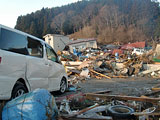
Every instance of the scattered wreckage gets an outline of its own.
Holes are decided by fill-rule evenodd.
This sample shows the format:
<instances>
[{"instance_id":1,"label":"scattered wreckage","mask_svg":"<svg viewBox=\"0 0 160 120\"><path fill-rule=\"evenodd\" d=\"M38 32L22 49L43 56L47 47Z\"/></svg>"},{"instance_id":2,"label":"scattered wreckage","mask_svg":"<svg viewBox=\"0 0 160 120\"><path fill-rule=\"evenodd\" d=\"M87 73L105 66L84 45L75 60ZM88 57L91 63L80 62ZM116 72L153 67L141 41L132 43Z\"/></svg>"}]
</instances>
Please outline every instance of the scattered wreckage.
<instances>
[{"instance_id":1,"label":"scattered wreckage","mask_svg":"<svg viewBox=\"0 0 160 120\"><path fill-rule=\"evenodd\" d=\"M27 93L14 99L10 101L4 106L2 114L2 119L5 120L11 119L16 120L20 119L31 120L39 120L41 119L56 120L109 120L149 120L159 118L160 114L159 109L160 111L159 104L160 98L156 98L156 94L160 92L160 91L153 92L139 97L134 96L114 95L110 95L111 90L99 91L98 91L94 93L85 93L87 94L81 93L81 92L61 97L56 97L54 98L47 90L43 89L37 89L32 92L28 93Z\"/></svg>"},{"instance_id":2,"label":"scattered wreckage","mask_svg":"<svg viewBox=\"0 0 160 120\"><path fill-rule=\"evenodd\" d=\"M73 95L69 95L65 97L60 97L56 99L57 103L59 107L60 116L65 120L82 120L80 119L89 120L124 120L122 119L129 120L147 120L154 119L152 118L158 119L160 115L159 108L159 104L160 98L156 98L154 97L155 93L154 92L149 95L139 97L133 96L114 95L110 95L111 91L107 90L105 91L101 91L94 93L87 93L85 94L81 93Z\"/></svg>"},{"instance_id":3,"label":"scattered wreckage","mask_svg":"<svg viewBox=\"0 0 160 120\"><path fill-rule=\"evenodd\" d=\"M131 50L129 54L128 51L120 54L121 50L114 50L114 53L101 51L100 49L94 50L86 50L82 51L81 55L77 56L67 51L58 52L63 65L65 65L66 70L69 77L69 87L68 91L73 91L76 93L62 97L55 97L56 105L56 110L58 107L58 112L56 112L57 116L53 119L62 120L105 120L124 120L122 119L129 120L158 120L160 116L160 96L159 98L160 90L160 85L154 86L149 93L139 96L115 95L111 94L111 90L99 91L92 93L88 93L76 92L74 91L78 91L79 87L73 87L79 82L85 82L87 79L94 78L100 79L104 78L108 79L117 78L124 78L138 76L144 76L158 78L160 77L160 64L158 64L154 57L155 51L151 50L141 55L132 54ZM9 110L7 107L4 107L3 112L4 113ZM10 105L9 103L5 105ZM158 59L158 57L155 58Z\"/></svg>"},{"instance_id":4,"label":"scattered wreckage","mask_svg":"<svg viewBox=\"0 0 160 120\"><path fill-rule=\"evenodd\" d=\"M63 65L65 66L70 79L70 80L74 79L75 81L75 77L76 75L76 79L87 78L85 79L92 77L99 79L103 77L110 79L113 78L125 78L131 76L146 76L159 77L160 72L160 64L154 62L154 55L153 57L154 52L155 51L151 50L143 54L138 55L134 54L132 54L132 51L124 51L122 54L121 50L114 49L112 52L106 52L99 50L101 49L93 50L87 50L89 49L82 51L81 56L77 56L70 52L66 51L59 52L58 56L59 55L61 59Z\"/></svg>"},{"instance_id":5,"label":"scattered wreckage","mask_svg":"<svg viewBox=\"0 0 160 120\"><path fill-rule=\"evenodd\" d=\"M121 52L123 51L117 48L111 51L109 50L107 51L99 49L95 50L89 49L82 51L81 56L77 56L67 51L63 51L59 54L61 57L62 62L65 66L69 79L70 86L74 85L79 82L82 82L88 79L93 78L102 79L103 77L107 79L118 78L122 78L142 76L157 78L160 78L160 64L155 61L155 50L151 49L145 52L144 51L139 54L133 54L132 50L128 50ZM101 92L104 94L98 93L88 93L84 95L85 99L94 101L95 104L86 107L81 110L72 109L73 105L71 103L70 99L65 100L61 107L60 111L63 113L67 113L68 114L61 117L68 119L102 119L112 120L123 119L136 119L143 120L158 116L158 119L160 115L159 110L159 104L160 98L154 95L158 94L160 90L159 86L155 86L152 90L152 92L148 94L139 97L135 96L111 95ZM63 56L71 56L70 60ZM103 111L98 111L100 109ZM62 111L62 107L64 108Z\"/></svg>"}]
</instances>

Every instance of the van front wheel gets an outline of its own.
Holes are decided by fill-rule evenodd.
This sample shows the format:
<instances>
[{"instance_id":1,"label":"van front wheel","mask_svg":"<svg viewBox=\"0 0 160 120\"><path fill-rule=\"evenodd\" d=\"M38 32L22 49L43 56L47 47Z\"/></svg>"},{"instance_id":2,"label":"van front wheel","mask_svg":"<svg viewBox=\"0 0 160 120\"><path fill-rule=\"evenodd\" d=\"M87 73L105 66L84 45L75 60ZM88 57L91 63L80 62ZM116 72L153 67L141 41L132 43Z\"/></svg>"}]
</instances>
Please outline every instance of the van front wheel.
<instances>
[{"instance_id":1,"label":"van front wheel","mask_svg":"<svg viewBox=\"0 0 160 120\"><path fill-rule=\"evenodd\" d=\"M12 95L12 99L13 99L26 93L27 93L27 89L25 87L22 83L18 82L17 84L16 82L14 89L13 87Z\"/></svg>"}]
</instances>

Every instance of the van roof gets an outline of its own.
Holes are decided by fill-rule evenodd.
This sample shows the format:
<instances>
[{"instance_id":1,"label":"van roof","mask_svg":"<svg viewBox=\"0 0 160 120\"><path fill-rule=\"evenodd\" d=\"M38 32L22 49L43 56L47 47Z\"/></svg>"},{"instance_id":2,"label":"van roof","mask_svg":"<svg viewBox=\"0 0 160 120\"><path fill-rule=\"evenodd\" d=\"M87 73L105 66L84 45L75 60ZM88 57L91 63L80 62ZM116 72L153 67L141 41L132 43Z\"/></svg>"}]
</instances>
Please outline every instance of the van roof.
<instances>
[{"instance_id":1,"label":"van roof","mask_svg":"<svg viewBox=\"0 0 160 120\"><path fill-rule=\"evenodd\" d=\"M29 34L16 29L11 28L0 24L0 28L3 28L17 33L27 36L37 39L42 42L46 43L47 44L45 41L39 38Z\"/></svg>"}]
</instances>

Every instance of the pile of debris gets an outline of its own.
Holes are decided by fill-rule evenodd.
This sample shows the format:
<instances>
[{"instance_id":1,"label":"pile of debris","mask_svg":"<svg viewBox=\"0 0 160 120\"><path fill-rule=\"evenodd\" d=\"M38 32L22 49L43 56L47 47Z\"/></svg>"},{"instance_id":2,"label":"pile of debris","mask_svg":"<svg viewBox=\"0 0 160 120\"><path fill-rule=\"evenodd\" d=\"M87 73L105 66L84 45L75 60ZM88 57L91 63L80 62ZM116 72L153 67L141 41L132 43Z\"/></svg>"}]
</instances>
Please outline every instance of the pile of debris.
<instances>
[{"instance_id":1,"label":"pile of debris","mask_svg":"<svg viewBox=\"0 0 160 120\"><path fill-rule=\"evenodd\" d=\"M83 94L83 93L72 95L66 96L62 98L58 98L56 99L59 110L61 114L61 118L65 120L79 119L94 120L92 119L101 120L118 120L125 119L132 120L130 119L139 120L146 120L158 119L160 115L159 101L160 101L159 94L160 96L160 85L158 85L154 87L153 86L152 91L144 95L140 96L112 95L111 95L109 90L105 91L102 91L94 93L89 93ZM100 79L104 78L108 79L117 78L123 78L141 76L145 76L149 77L160 78L160 64L154 61L154 57L155 51L152 49L142 54L136 55L138 54L132 54L132 51L122 51L118 49L111 51L103 49L86 49L80 53L75 55L67 51L62 51L59 55L61 59L62 63L66 68L67 73L69 78L70 85L74 85L79 82L84 82L89 79L92 78Z\"/></svg>"},{"instance_id":2,"label":"pile of debris","mask_svg":"<svg viewBox=\"0 0 160 120\"><path fill-rule=\"evenodd\" d=\"M41 120L39 119L55 120L109 120L158 120L158 119L160 115L160 103L159 105L160 98L156 97L160 95L160 91L153 91L149 94L144 95L139 97L134 96L114 95L110 95L111 91L110 90L100 91L93 93L88 93L84 94L80 92L80 93L73 94L62 97L58 97L54 98L47 90L43 89L37 89L29 93L25 94L10 101L4 106L2 114L2 119L5 120L11 119L15 120L20 119L31 120Z\"/></svg>"},{"instance_id":3,"label":"pile of debris","mask_svg":"<svg viewBox=\"0 0 160 120\"><path fill-rule=\"evenodd\" d=\"M58 55L59 55L63 65L66 67L66 70L69 77L70 82L74 84L75 83L79 81L83 81L90 78L95 78L100 79L104 77L108 79L115 78L125 78L130 76L134 77L135 76L140 76L155 77L159 78L160 76L160 64L155 63L153 60L153 56L155 52L151 49L151 50L141 55L132 54L132 51L125 51L122 53L120 55L118 50L113 50L111 53L108 49L108 51L103 51L100 49L87 49L83 51L78 55L74 55L73 53L66 51L59 52Z\"/></svg>"},{"instance_id":4,"label":"pile of debris","mask_svg":"<svg viewBox=\"0 0 160 120\"><path fill-rule=\"evenodd\" d=\"M68 120L82 120L80 119L89 120L117 120L124 120L122 119L129 120L147 120L158 119L160 115L159 109L160 111L159 104L160 98L155 98L157 93L158 95L160 92L153 92L147 95L144 95L140 97L131 96L117 95L110 95L111 91L107 90L108 91L100 91L95 93L91 93L83 94L81 93L73 95L69 95L65 97L60 97L56 99L57 104L60 112L61 119Z\"/></svg>"}]
</instances>

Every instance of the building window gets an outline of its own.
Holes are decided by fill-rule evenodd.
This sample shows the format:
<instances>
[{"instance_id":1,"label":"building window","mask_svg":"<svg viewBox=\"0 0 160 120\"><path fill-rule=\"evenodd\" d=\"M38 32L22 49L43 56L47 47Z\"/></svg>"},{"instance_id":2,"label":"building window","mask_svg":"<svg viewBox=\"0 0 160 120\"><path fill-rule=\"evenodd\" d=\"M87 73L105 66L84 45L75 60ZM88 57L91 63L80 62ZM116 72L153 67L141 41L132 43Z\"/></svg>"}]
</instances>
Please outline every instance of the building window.
<instances>
[{"instance_id":1,"label":"building window","mask_svg":"<svg viewBox=\"0 0 160 120\"><path fill-rule=\"evenodd\" d=\"M50 45L51 38L48 38L48 44Z\"/></svg>"}]
</instances>

